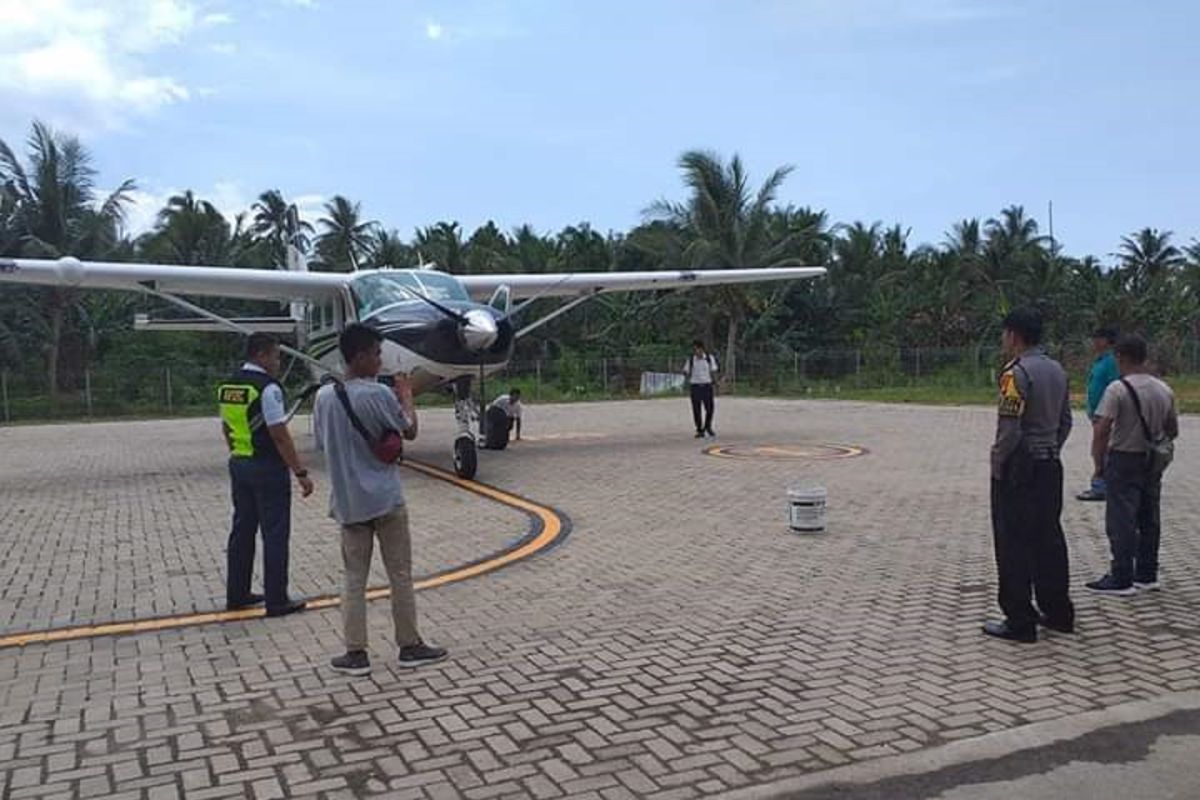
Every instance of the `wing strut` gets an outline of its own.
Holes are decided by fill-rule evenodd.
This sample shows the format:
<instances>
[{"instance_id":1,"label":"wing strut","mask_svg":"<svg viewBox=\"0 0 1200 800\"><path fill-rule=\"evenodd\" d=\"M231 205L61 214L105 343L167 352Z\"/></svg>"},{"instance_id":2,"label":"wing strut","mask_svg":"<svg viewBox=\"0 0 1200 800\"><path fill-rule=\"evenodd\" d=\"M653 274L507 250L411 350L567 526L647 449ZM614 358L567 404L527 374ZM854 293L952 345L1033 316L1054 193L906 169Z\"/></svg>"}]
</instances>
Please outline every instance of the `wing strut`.
<instances>
[{"instance_id":1,"label":"wing strut","mask_svg":"<svg viewBox=\"0 0 1200 800\"><path fill-rule=\"evenodd\" d=\"M597 290L581 296L565 304L554 311L518 331L515 335L516 338L520 338L552 320L600 294L602 290ZM518 311L528 304L523 304Z\"/></svg>"},{"instance_id":2,"label":"wing strut","mask_svg":"<svg viewBox=\"0 0 1200 800\"><path fill-rule=\"evenodd\" d=\"M170 293L160 291L144 284L140 284L142 291L152 296L169 302L191 312L212 320L216 323L238 333L249 336L254 331L229 319L187 301ZM280 349L292 356L299 359L323 372L343 377L318 360L286 344L281 342Z\"/></svg>"}]
</instances>

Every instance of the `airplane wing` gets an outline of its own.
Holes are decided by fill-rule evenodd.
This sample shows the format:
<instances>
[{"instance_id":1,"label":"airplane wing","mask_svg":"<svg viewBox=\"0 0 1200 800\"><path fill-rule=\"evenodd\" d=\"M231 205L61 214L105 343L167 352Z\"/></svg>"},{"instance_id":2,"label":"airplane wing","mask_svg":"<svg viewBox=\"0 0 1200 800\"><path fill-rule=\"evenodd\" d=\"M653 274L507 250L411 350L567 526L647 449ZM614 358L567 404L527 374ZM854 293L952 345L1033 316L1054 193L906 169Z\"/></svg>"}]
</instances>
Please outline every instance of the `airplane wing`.
<instances>
[{"instance_id":1,"label":"airplane wing","mask_svg":"<svg viewBox=\"0 0 1200 800\"><path fill-rule=\"evenodd\" d=\"M533 297L565 297L606 292L662 290L726 284L735 284L812 278L824 275L826 271L824 267L809 267L787 268L775 268L715 269L613 272L464 275L455 275L475 299L487 300L498 287L508 286L514 298Z\"/></svg>"},{"instance_id":2,"label":"airplane wing","mask_svg":"<svg viewBox=\"0 0 1200 800\"><path fill-rule=\"evenodd\" d=\"M0 284L8 283L94 289L139 290L145 287L174 294L274 300L317 299L336 295L352 276L348 274L157 264L94 262L68 257L54 260L0 258Z\"/></svg>"}]
</instances>

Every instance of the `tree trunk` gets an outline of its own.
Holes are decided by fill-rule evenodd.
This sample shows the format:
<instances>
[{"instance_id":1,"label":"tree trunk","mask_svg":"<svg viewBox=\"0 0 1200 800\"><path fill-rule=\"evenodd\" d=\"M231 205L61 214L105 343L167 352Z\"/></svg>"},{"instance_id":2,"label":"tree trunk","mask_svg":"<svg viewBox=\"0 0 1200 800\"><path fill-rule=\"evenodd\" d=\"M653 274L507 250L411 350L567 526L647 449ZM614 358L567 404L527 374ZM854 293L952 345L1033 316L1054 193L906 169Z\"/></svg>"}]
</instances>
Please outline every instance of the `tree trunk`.
<instances>
[{"instance_id":1,"label":"tree trunk","mask_svg":"<svg viewBox=\"0 0 1200 800\"><path fill-rule=\"evenodd\" d=\"M727 333L726 349L724 371L724 379L731 388L736 380L737 372L736 351L738 331L741 320L739 313L732 313L729 318Z\"/></svg>"},{"instance_id":2,"label":"tree trunk","mask_svg":"<svg viewBox=\"0 0 1200 800\"><path fill-rule=\"evenodd\" d=\"M57 398L58 384L58 365L61 345L64 310L59 294L55 291L52 297L49 311L50 321L50 338L46 364L47 370L48 388L51 402L55 402Z\"/></svg>"}]
</instances>

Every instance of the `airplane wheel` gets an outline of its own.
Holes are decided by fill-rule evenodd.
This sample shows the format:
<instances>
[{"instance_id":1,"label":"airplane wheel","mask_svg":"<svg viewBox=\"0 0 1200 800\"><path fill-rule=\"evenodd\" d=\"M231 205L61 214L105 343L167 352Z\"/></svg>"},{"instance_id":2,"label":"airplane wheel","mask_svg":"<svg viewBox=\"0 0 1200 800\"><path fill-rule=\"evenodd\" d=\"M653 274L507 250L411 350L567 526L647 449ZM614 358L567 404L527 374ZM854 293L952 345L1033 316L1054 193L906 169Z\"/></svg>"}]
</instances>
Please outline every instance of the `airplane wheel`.
<instances>
[{"instance_id":1,"label":"airplane wheel","mask_svg":"<svg viewBox=\"0 0 1200 800\"><path fill-rule=\"evenodd\" d=\"M458 476L465 479L473 479L477 470L477 455L475 443L467 436L456 439L454 446L454 461L455 471Z\"/></svg>"}]
</instances>

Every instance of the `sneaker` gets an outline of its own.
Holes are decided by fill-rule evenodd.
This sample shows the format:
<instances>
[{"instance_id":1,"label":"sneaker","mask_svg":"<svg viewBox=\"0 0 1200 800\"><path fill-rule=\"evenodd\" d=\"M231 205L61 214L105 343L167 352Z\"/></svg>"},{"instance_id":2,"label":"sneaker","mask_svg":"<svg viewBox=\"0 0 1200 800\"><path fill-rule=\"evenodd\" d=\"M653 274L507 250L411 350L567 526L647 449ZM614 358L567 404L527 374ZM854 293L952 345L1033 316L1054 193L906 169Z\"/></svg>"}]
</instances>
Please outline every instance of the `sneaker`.
<instances>
[{"instance_id":1,"label":"sneaker","mask_svg":"<svg viewBox=\"0 0 1200 800\"><path fill-rule=\"evenodd\" d=\"M401 667L412 668L441 661L447 658L448 653L445 649L428 645L423 642L402 647L399 652L399 662Z\"/></svg>"},{"instance_id":2,"label":"sneaker","mask_svg":"<svg viewBox=\"0 0 1200 800\"><path fill-rule=\"evenodd\" d=\"M1131 596L1137 593L1132 582L1121 582L1109 575L1106 575L1099 579L1086 584L1086 588L1095 593L1099 594L1117 596Z\"/></svg>"},{"instance_id":3,"label":"sneaker","mask_svg":"<svg viewBox=\"0 0 1200 800\"><path fill-rule=\"evenodd\" d=\"M362 650L347 651L344 655L333 658L330 663L332 668L337 672L353 676L364 676L369 674L371 670L369 659L366 652Z\"/></svg>"},{"instance_id":4,"label":"sneaker","mask_svg":"<svg viewBox=\"0 0 1200 800\"><path fill-rule=\"evenodd\" d=\"M716 437L716 433L710 428L705 432L707 437L715 439Z\"/></svg>"},{"instance_id":5,"label":"sneaker","mask_svg":"<svg viewBox=\"0 0 1200 800\"><path fill-rule=\"evenodd\" d=\"M698 431L694 434L694 438L704 438L705 434L703 431Z\"/></svg>"},{"instance_id":6,"label":"sneaker","mask_svg":"<svg viewBox=\"0 0 1200 800\"><path fill-rule=\"evenodd\" d=\"M1077 500L1088 502L1105 501L1107 495L1103 492L1099 492L1090 488L1076 495Z\"/></svg>"},{"instance_id":7,"label":"sneaker","mask_svg":"<svg viewBox=\"0 0 1200 800\"><path fill-rule=\"evenodd\" d=\"M1161 584L1156 580L1141 581L1135 580L1133 583L1133 587L1140 592L1156 592L1161 590Z\"/></svg>"}]
</instances>

